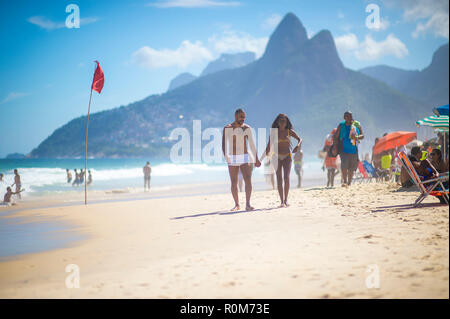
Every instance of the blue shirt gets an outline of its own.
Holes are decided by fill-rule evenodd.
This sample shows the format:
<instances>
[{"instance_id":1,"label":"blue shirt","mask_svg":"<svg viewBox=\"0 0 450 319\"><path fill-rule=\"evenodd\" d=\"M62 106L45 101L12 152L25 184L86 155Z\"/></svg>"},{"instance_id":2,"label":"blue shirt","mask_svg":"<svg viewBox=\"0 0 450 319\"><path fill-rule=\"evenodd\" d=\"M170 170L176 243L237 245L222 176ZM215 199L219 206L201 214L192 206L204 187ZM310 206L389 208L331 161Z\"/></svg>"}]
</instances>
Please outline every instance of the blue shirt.
<instances>
[{"instance_id":1,"label":"blue shirt","mask_svg":"<svg viewBox=\"0 0 450 319\"><path fill-rule=\"evenodd\" d=\"M343 152L349 154L356 154L358 150L357 145L358 141L356 141L355 145L353 145L351 139L349 138L352 125L346 125L345 122L341 124L341 131L340 136L342 137L343 141ZM359 131L357 127L353 125L354 129L356 130L356 134L359 135Z\"/></svg>"}]
</instances>

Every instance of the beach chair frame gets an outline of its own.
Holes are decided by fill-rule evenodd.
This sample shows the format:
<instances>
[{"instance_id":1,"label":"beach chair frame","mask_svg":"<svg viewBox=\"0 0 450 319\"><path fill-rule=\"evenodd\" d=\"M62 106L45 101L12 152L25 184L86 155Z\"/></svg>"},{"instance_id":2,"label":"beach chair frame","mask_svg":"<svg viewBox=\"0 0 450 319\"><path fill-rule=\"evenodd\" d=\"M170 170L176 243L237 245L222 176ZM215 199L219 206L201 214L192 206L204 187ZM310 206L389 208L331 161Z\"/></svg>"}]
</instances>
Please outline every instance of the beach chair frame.
<instances>
[{"instance_id":1,"label":"beach chair frame","mask_svg":"<svg viewBox=\"0 0 450 319\"><path fill-rule=\"evenodd\" d=\"M359 161L357 170L355 175L356 177L356 181L360 184L364 183L368 183L371 179L372 178L370 174L364 169L364 166L362 161ZM366 178L364 175L362 169L361 171L360 163L366 175Z\"/></svg>"},{"instance_id":2,"label":"beach chair frame","mask_svg":"<svg viewBox=\"0 0 450 319\"><path fill-rule=\"evenodd\" d=\"M428 180L422 181L419 176L411 162L407 156L405 152L399 152L398 157L403 166L406 170L415 184L419 189L421 193L412 206L417 207L428 195L437 196L443 196L444 200L448 206L449 202L449 191L444 187L443 182L448 181L448 175ZM436 186L441 186L441 190L435 190Z\"/></svg>"},{"instance_id":3,"label":"beach chair frame","mask_svg":"<svg viewBox=\"0 0 450 319\"><path fill-rule=\"evenodd\" d=\"M378 182L379 175L378 175L377 171L373 166L372 164L365 160L361 162L363 163L363 165L368 177L366 178L367 182L372 182L374 179L376 183L377 182Z\"/></svg>"}]
</instances>

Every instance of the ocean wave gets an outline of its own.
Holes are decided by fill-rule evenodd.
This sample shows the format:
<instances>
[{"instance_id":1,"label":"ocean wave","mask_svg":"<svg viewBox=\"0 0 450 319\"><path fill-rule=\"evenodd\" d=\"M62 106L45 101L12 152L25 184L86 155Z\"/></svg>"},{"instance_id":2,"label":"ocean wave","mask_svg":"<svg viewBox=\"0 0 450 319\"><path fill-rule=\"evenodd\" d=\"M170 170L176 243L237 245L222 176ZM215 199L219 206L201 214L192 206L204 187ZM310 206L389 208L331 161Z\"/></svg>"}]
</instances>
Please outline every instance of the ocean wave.
<instances>
[{"instance_id":1,"label":"ocean wave","mask_svg":"<svg viewBox=\"0 0 450 319\"><path fill-rule=\"evenodd\" d=\"M61 168L25 168L17 167L21 177L22 187L26 189L26 192L33 192L36 188L48 186L54 186L67 187L66 170ZM165 163L152 166L152 177L181 176L191 175L196 173L223 172L227 170L226 166L210 166L206 164L182 164ZM143 178L143 171L142 167L136 167L132 168L120 168L90 169L93 177L93 181L107 181L139 178ZM0 186L5 188L14 183L14 175L13 170L4 172L4 182ZM74 171L70 170L74 179Z\"/></svg>"}]
</instances>

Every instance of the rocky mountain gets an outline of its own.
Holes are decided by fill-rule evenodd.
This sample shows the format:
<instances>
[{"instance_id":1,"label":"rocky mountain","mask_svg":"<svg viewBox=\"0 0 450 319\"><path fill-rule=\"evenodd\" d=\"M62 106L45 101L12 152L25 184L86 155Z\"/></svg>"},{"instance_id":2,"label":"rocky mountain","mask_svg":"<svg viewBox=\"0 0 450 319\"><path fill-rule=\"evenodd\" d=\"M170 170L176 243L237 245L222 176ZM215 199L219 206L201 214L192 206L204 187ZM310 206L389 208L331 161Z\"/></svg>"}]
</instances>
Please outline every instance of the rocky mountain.
<instances>
[{"instance_id":1,"label":"rocky mountain","mask_svg":"<svg viewBox=\"0 0 450 319\"><path fill-rule=\"evenodd\" d=\"M209 63L206 67L202 72L200 76L204 76L213 73L227 69L237 68L248 64L252 62L256 59L255 53L251 52L241 52L243 53L229 54L223 54L217 59Z\"/></svg>"},{"instance_id":2,"label":"rocky mountain","mask_svg":"<svg viewBox=\"0 0 450 319\"><path fill-rule=\"evenodd\" d=\"M187 84L191 82L197 78L196 76L190 73L185 72L180 74L173 79L171 81L169 85L168 91L170 91L176 88Z\"/></svg>"},{"instance_id":3,"label":"rocky mountain","mask_svg":"<svg viewBox=\"0 0 450 319\"><path fill-rule=\"evenodd\" d=\"M223 54L217 59L209 63L202 72L199 76L204 76L213 73L224 70L229 69L240 67L252 62L257 58L253 52L241 52L243 53L229 54ZM198 78L190 73L182 73L177 76L171 81L169 86L168 91L172 90L183 85L185 85Z\"/></svg>"},{"instance_id":4,"label":"rocky mountain","mask_svg":"<svg viewBox=\"0 0 450 319\"><path fill-rule=\"evenodd\" d=\"M9 159L25 159L26 157L26 155L21 153L13 153L9 154L4 158Z\"/></svg>"},{"instance_id":5,"label":"rocky mountain","mask_svg":"<svg viewBox=\"0 0 450 319\"><path fill-rule=\"evenodd\" d=\"M367 75L386 83L387 84L392 87L398 89L400 84L406 80L419 74L420 74L420 70L406 70L393 67L385 65L378 65L374 66L368 67L358 70Z\"/></svg>"},{"instance_id":6,"label":"rocky mountain","mask_svg":"<svg viewBox=\"0 0 450 319\"><path fill-rule=\"evenodd\" d=\"M283 18L270 38L264 55L259 59L242 67L224 70L202 76L187 84L160 95L153 95L130 105L92 114L89 126L89 156L110 157L166 156L173 141L167 140L170 133L176 126L192 130L192 120L201 120L203 129L210 127L220 128L233 121L235 108L241 107L245 109L248 123L255 128L269 128L277 113L285 113L290 117L295 129L304 140L304 152L315 155L322 146L325 135L343 119L343 113L349 108L362 125L367 139L360 145L369 149L373 144L373 139L387 131L414 129L416 120L430 114L430 107L415 99L408 97L384 83L362 73L345 68L338 55L331 32L324 30L308 40L305 29L295 14L289 13ZM86 117L80 117L69 122L57 130L32 151L31 155L35 157L65 157L84 156L84 134Z\"/></svg>"},{"instance_id":7,"label":"rocky mountain","mask_svg":"<svg viewBox=\"0 0 450 319\"><path fill-rule=\"evenodd\" d=\"M448 104L449 98L449 44L447 43L439 48L434 54L431 62L429 66L422 70L409 71L382 65L365 68L360 70L363 73L386 83L395 89L405 94L421 101L430 106L439 106L444 104Z\"/></svg>"}]
</instances>

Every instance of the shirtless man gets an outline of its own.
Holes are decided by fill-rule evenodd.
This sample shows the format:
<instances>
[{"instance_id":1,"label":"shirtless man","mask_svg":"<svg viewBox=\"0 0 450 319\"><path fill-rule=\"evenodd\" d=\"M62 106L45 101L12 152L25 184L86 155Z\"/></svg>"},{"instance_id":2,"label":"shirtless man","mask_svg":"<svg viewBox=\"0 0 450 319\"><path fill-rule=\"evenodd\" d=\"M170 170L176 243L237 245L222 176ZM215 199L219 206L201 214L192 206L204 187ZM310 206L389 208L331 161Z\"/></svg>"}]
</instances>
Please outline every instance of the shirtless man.
<instances>
[{"instance_id":1,"label":"shirtless man","mask_svg":"<svg viewBox=\"0 0 450 319\"><path fill-rule=\"evenodd\" d=\"M72 182L72 186L76 186L78 185L80 180L79 173L78 174L77 169L74 169L75 179L73 183Z\"/></svg>"},{"instance_id":2,"label":"shirtless man","mask_svg":"<svg viewBox=\"0 0 450 319\"><path fill-rule=\"evenodd\" d=\"M147 186L149 191L150 189L150 185L151 173L151 169L150 164L148 161L144 167L143 166L144 180L144 192L146 189Z\"/></svg>"},{"instance_id":3,"label":"shirtless man","mask_svg":"<svg viewBox=\"0 0 450 319\"><path fill-rule=\"evenodd\" d=\"M92 184L93 179L92 181L92 175L90 170L88 170L88 176L87 185L88 185Z\"/></svg>"},{"instance_id":4,"label":"shirtless man","mask_svg":"<svg viewBox=\"0 0 450 319\"><path fill-rule=\"evenodd\" d=\"M240 169L245 183L246 201L246 210L249 211L254 210L250 203L250 199L252 190L251 179L251 168L250 164L251 160L248 151L248 145L255 158L255 166L259 167L261 164L258 157L250 125L244 124L246 113L241 109L237 109L235 112L235 121L232 123L225 126L223 130L222 143L222 150L225 158L228 164L228 168L231 182L231 191L235 204L231 211L236 211L240 210L238 195L238 174Z\"/></svg>"},{"instance_id":5,"label":"shirtless man","mask_svg":"<svg viewBox=\"0 0 450 319\"><path fill-rule=\"evenodd\" d=\"M20 191L21 189L21 181L20 176L17 169L14 169L14 174L15 174L14 178L14 182L11 186L12 188L15 184L16 186L16 190L15 194L18 194L19 199L21 199Z\"/></svg>"},{"instance_id":6,"label":"shirtless man","mask_svg":"<svg viewBox=\"0 0 450 319\"><path fill-rule=\"evenodd\" d=\"M79 178L79 183L82 184L84 183L85 173L86 172L82 169L80 169Z\"/></svg>"},{"instance_id":7,"label":"shirtless man","mask_svg":"<svg viewBox=\"0 0 450 319\"><path fill-rule=\"evenodd\" d=\"M72 179L72 175L69 169L66 169L67 179L67 183L71 183Z\"/></svg>"}]
</instances>

